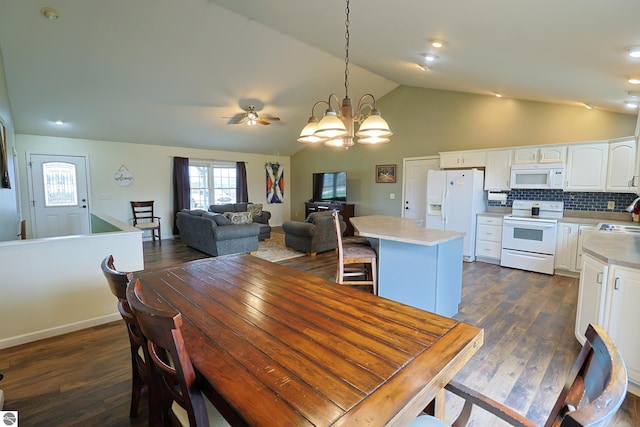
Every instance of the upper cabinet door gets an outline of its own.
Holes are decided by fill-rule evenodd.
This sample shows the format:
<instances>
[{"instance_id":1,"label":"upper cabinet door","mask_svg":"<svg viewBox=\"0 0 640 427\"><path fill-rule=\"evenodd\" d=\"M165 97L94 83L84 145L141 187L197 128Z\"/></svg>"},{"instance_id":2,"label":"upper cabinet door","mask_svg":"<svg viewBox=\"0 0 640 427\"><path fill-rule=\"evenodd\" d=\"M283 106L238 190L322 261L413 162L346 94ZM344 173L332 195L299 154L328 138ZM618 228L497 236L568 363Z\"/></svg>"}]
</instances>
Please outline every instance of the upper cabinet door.
<instances>
[{"instance_id":1,"label":"upper cabinet door","mask_svg":"<svg viewBox=\"0 0 640 427\"><path fill-rule=\"evenodd\" d=\"M523 148L518 148L513 150L513 164L529 164L538 163L539 157L539 151L538 147L525 147Z\"/></svg>"},{"instance_id":2,"label":"upper cabinet door","mask_svg":"<svg viewBox=\"0 0 640 427\"><path fill-rule=\"evenodd\" d=\"M609 151L606 186L606 191L617 192L626 192L635 193L637 188L633 186L633 179L635 167L636 145L634 137L630 139L609 143Z\"/></svg>"},{"instance_id":3,"label":"upper cabinet door","mask_svg":"<svg viewBox=\"0 0 640 427\"><path fill-rule=\"evenodd\" d=\"M565 146L553 146L549 147L539 147L539 163L565 163L566 159L567 147Z\"/></svg>"},{"instance_id":4,"label":"upper cabinet door","mask_svg":"<svg viewBox=\"0 0 640 427\"><path fill-rule=\"evenodd\" d=\"M493 191L508 190L510 189L510 175L512 155L512 150L495 150L493 151L488 151L486 157L485 178L484 189Z\"/></svg>"},{"instance_id":5,"label":"upper cabinet door","mask_svg":"<svg viewBox=\"0 0 640 427\"><path fill-rule=\"evenodd\" d=\"M609 143L594 143L592 144L581 144L568 147L566 178L565 191L605 191L609 147Z\"/></svg>"},{"instance_id":6,"label":"upper cabinet door","mask_svg":"<svg viewBox=\"0 0 640 427\"><path fill-rule=\"evenodd\" d=\"M477 151L444 152L440 153L440 169L457 168L462 168L485 167L485 161L486 151Z\"/></svg>"}]
</instances>

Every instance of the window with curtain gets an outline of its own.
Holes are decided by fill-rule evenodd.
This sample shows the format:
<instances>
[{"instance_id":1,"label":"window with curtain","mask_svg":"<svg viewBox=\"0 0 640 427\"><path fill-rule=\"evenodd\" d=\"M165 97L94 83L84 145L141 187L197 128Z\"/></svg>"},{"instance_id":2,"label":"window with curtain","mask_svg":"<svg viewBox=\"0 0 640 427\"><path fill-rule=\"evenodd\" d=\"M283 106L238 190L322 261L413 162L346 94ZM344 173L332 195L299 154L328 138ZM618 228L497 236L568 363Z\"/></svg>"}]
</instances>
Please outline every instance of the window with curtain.
<instances>
[{"instance_id":1,"label":"window with curtain","mask_svg":"<svg viewBox=\"0 0 640 427\"><path fill-rule=\"evenodd\" d=\"M236 203L236 167L235 163L197 161L189 161L189 168L190 185L191 201L191 209L208 209L209 205L214 204Z\"/></svg>"}]
</instances>

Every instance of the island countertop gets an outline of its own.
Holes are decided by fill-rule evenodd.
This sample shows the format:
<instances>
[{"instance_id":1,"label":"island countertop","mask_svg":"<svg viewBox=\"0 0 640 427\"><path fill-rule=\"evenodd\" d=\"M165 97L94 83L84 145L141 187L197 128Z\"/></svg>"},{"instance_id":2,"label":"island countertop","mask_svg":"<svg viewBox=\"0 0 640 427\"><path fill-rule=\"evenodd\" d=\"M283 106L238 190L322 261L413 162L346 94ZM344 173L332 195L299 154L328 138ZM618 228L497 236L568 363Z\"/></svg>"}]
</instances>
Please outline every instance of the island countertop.
<instances>
[{"instance_id":1,"label":"island countertop","mask_svg":"<svg viewBox=\"0 0 640 427\"><path fill-rule=\"evenodd\" d=\"M447 231L425 228L424 225L417 224L415 219L378 215L373 215L369 216L361 216L349 218L359 236L390 240L427 246L433 246L453 240L463 238L465 233L459 232Z\"/></svg>"}]
</instances>

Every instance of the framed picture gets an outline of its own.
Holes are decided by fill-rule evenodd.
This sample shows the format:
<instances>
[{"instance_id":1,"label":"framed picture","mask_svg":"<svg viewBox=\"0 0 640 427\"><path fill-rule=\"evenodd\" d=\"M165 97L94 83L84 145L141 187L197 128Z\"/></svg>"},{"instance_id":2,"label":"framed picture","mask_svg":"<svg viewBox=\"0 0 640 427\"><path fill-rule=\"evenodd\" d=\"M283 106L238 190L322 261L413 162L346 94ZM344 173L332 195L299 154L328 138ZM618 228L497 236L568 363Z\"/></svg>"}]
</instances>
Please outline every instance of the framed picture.
<instances>
[{"instance_id":1,"label":"framed picture","mask_svg":"<svg viewBox=\"0 0 640 427\"><path fill-rule=\"evenodd\" d=\"M388 164L386 165L376 165L376 183L396 183L396 164Z\"/></svg>"}]
</instances>

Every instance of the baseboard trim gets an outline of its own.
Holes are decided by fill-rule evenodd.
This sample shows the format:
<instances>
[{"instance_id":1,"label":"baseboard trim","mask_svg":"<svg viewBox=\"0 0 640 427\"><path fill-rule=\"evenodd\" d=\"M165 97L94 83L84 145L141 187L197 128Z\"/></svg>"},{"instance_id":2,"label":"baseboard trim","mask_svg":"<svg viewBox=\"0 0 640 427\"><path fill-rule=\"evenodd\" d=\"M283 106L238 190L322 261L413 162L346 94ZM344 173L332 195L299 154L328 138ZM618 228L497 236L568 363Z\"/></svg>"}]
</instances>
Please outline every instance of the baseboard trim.
<instances>
[{"instance_id":1,"label":"baseboard trim","mask_svg":"<svg viewBox=\"0 0 640 427\"><path fill-rule=\"evenodd\" d=\"M114 313L112 314L106 315L69 324L30 333L0 340L0 349L3 349L40 340L91 327L107 323L121 319L120 313Z\"/></svg>"}]
</instances>

